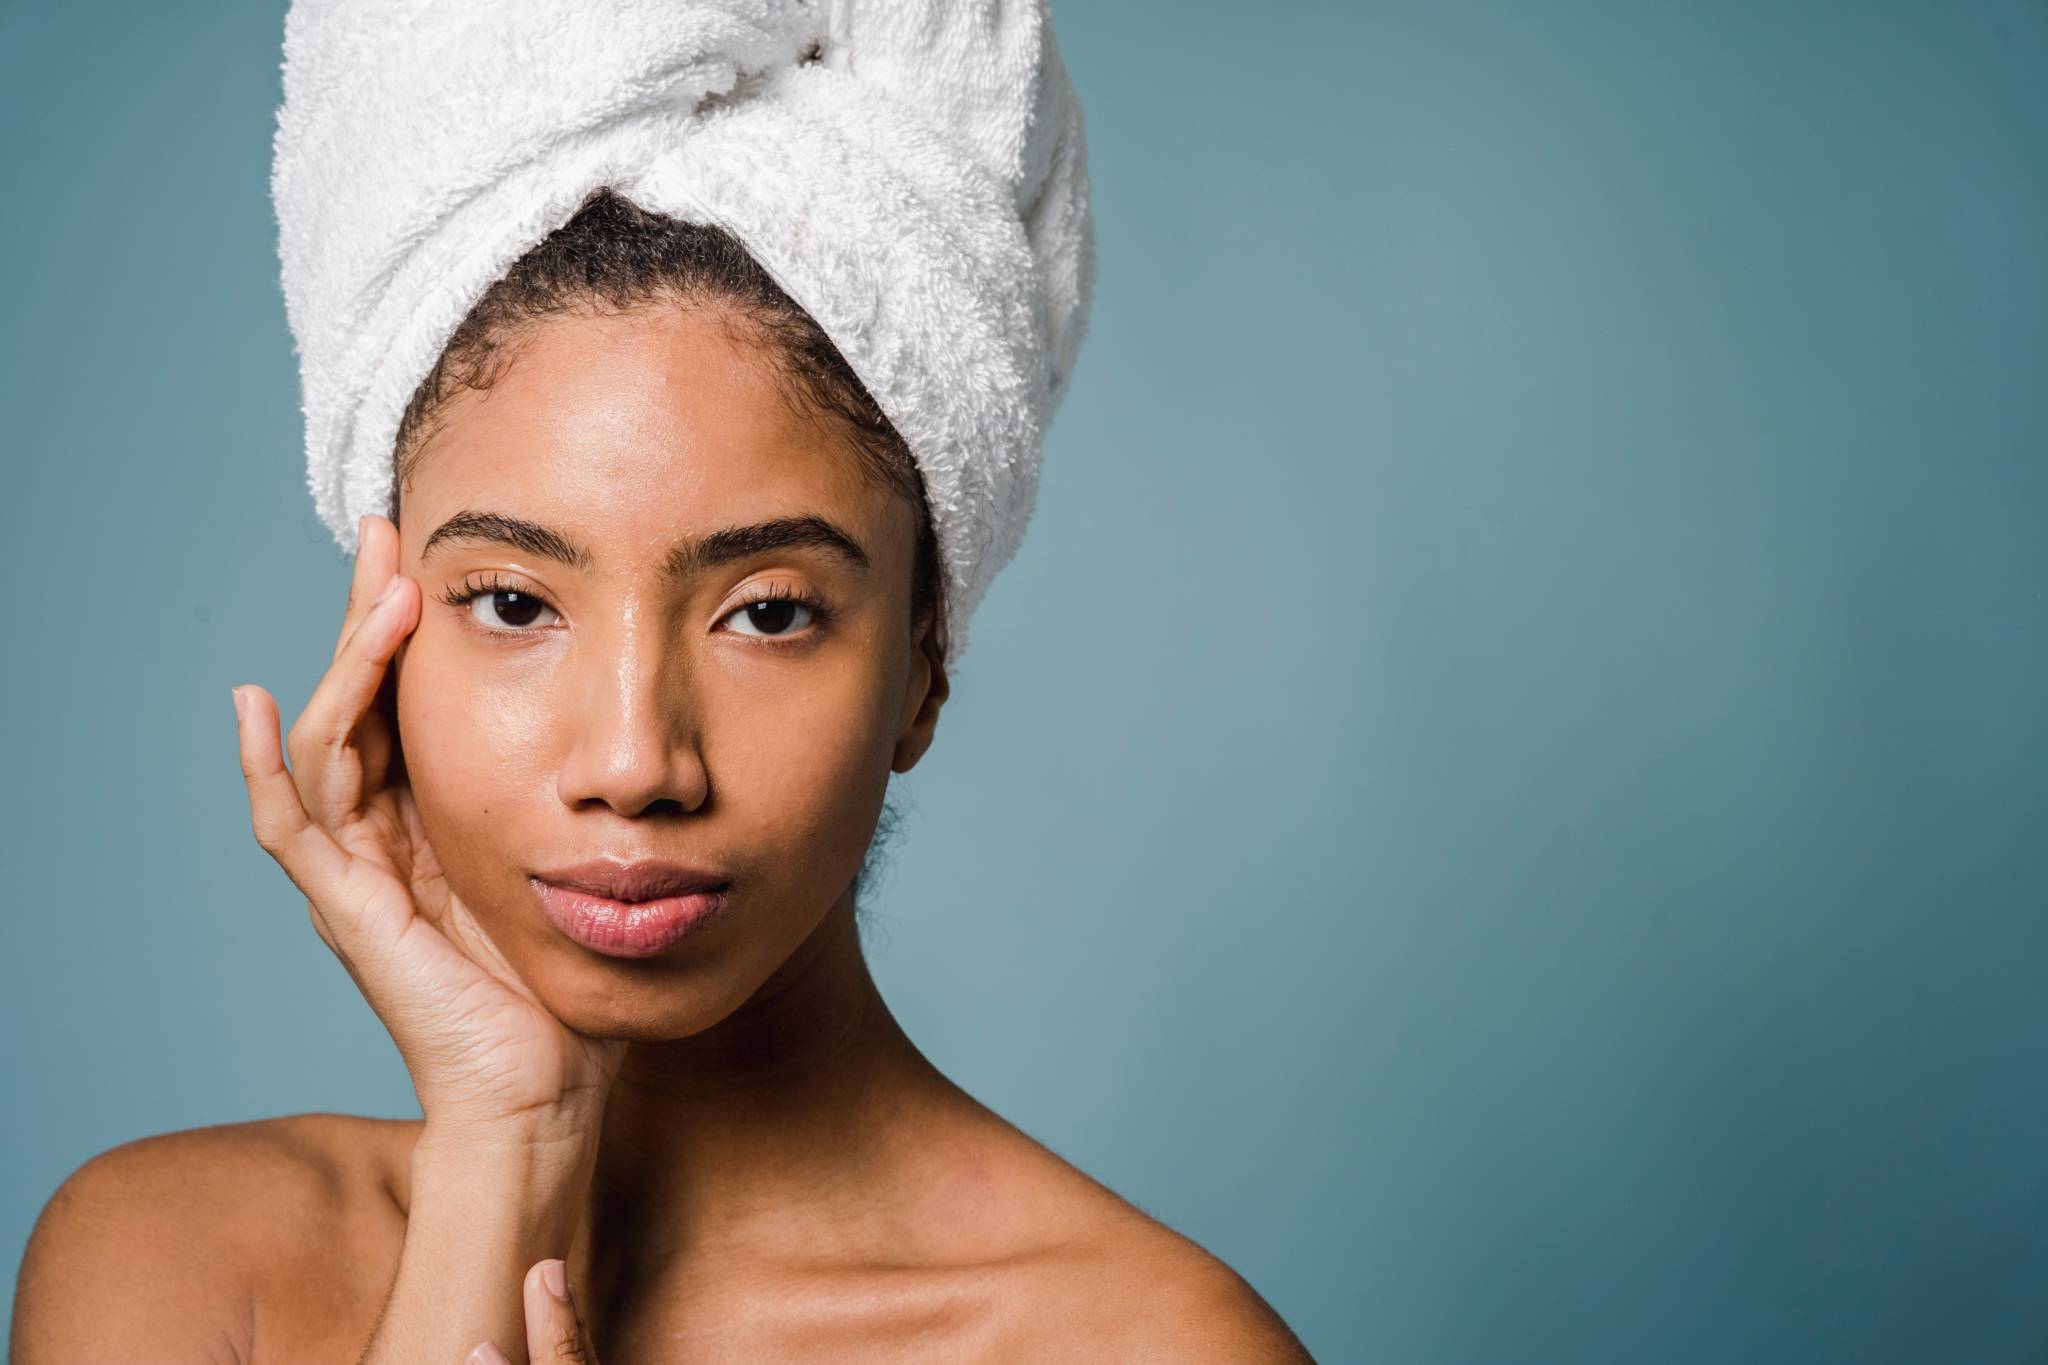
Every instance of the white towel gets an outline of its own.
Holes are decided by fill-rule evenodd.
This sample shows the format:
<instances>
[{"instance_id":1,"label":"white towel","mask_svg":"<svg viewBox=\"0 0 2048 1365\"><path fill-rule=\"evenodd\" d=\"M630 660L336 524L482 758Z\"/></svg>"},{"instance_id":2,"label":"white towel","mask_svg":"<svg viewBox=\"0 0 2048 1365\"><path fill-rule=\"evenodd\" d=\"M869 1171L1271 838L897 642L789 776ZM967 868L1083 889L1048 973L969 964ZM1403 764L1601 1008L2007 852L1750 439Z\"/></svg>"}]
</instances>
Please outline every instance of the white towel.
<instances>
[{"instance_id":1,"label":"white towel","mask_svg":"<svg viewBox=\"0 0 2048 1365\"><path fill-rule=\"evenodd\" d=\"M568 219L591 189L608 184L644 208L733 231L791 297L817 319L907 442L927 483L944 570L954 663L990 579L1014 555L1036 498L1044 431L1066 387L1090 311L1095 262L1082 115L1042 0L294 0L287 15L272 177L286 306L301 370L309 485L319 515L351 555L360 515L388 511L396 433L406 404L473 303L519 256Z\"/></svg>"}]
</instances>

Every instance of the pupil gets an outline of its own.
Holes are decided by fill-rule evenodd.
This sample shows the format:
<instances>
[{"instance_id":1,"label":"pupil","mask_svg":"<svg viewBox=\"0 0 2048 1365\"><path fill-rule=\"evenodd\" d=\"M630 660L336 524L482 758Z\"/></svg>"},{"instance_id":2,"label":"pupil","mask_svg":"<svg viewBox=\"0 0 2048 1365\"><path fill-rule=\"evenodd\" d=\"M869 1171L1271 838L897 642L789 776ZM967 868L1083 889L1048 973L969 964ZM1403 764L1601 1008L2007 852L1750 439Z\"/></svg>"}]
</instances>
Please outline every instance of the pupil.
<instances>
[{"instance_id":1,"label":"pupil","mask_svg":"<svg viewBox=\"0 0 2048 1365\"><path fill-rule=\"evenodd\" d=\"M505 623L515 625L529 624L537 614L540 604L537 598L514 591L500 591L494 594L494 608ZM512 604L509 609L504 605L508 599Z\"/></svg>"},{"instance_id":2,"label":"pupil","mask_svg":"<svg viewBox=\"0 0 2048 1365\"><path fill-rule=\"evenodd\" d=\"M749 609L751 617L756 627L772 634L779 633L789 625L789 617L799 605L790 599L759 602L752 604Z\"/></svg>"}]
</instances>

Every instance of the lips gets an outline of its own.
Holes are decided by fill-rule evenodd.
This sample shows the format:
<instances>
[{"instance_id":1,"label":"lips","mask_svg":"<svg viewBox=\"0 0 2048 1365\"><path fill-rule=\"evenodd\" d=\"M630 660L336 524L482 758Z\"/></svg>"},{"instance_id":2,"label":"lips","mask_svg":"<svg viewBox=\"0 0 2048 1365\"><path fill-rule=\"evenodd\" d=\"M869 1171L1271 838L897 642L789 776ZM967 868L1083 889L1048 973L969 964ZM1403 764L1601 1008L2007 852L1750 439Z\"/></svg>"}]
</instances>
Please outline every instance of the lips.
<instances>
[{"instance_id":1,"label":"lips","mask_svg":"<svg viewBox=\"0 0 2048 1365\"><path fill-rule=\"evenodd\" d=\"M612 957L641 958L660 953L722 919L731 907L730 878L718 872L676 863L649 861L631 863L601 860L530 874L529 881L541 912L562 934L596 952Z\"/></svg>"},{"instance_id":2,"label":"lips","mask_svg":"<svg viewBox=\"0 0 2048 1365\"><path fill-rule=\"evenodd\" d=\"M609 900L630 904L718 891L730 885L731 878L719 872L680 863L655 860L625 862L614 860L595 860L531 874L543 882Z\"/></svg>"}]
</instances>

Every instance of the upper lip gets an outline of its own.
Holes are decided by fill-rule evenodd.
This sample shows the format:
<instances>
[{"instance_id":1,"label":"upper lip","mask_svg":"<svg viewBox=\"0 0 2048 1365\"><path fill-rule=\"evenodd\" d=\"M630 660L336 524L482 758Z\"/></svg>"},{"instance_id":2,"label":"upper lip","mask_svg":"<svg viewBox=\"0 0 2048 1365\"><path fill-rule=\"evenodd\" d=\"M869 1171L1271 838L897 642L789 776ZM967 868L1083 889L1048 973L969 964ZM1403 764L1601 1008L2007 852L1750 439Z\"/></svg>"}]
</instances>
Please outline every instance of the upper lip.
<instances>
[{"instance_id":1,"label":"upper lip","mask_svg":"<svg viewBox=\"0 0 2048 1365\"><path fill-rule=\"evenodd\" d=\"M640 902L666 897L721 889L731 881L723 873L679 863L657 860L628 862L612 859L600 859L535 873L536 878L555 885L625 902Z\"/></svg>"}]
</instances>

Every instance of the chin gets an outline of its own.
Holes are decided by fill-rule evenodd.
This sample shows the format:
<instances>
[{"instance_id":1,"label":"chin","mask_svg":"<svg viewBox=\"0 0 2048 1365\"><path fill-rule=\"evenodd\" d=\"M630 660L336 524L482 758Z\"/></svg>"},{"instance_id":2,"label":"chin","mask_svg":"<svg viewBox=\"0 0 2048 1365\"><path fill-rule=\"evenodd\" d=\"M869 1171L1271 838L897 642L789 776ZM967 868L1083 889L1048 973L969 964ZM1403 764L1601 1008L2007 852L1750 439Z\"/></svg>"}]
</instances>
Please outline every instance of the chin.
<instances>
[{"instance_id":1,"label":"chin","mask_svg":"<svg viewBox=\"0 0 2048 1365\"><path fill-rule=\"evenodd\" d=\"M731 958L724 958L718 967L705 960L678 972L675 958L616 959L593 956L565 944L562 955L551 954L547 963L521 963L516 967L545 1008L569 1028L590 1037L641 1042L674 1041L707 1030L729 1016L748 995L732 979Z\"/></svg>"},{"instance_id":2,"label":"chin","mask_svg":"<svg viewBox=\"0 0 2048 1365\"><path fill-rule=\"evenodd\" d=\"M619 1040L637 1044L653 1044L680 1041L712 1027L719 1019L685 1019L669 1016L629 1016L610 1014L602 1016L563 1022L586 1036L602 1040Z\"/></svg>"},{"instance_id":3,"label":"chin","mask_svg":"<svg viewBox=\"0 0 2048 1365\"><path fill-rule=\"evenodd\" d=\"M721 996L715 1000L699 1000L689 986L670 982L661 986L657 999L620 998L620 993L606 987L601 998L592 999L590 993L573 989L565 994L539 992L542 1002L566 1027L591 1038L642 1043L670 1042L686 1038L713 1027L732 1012Z\"/></svg>"}]
</instances>

